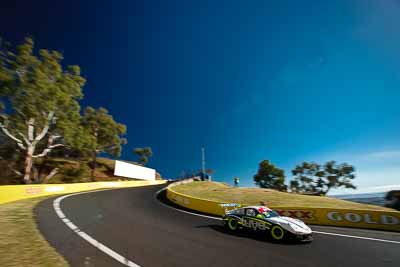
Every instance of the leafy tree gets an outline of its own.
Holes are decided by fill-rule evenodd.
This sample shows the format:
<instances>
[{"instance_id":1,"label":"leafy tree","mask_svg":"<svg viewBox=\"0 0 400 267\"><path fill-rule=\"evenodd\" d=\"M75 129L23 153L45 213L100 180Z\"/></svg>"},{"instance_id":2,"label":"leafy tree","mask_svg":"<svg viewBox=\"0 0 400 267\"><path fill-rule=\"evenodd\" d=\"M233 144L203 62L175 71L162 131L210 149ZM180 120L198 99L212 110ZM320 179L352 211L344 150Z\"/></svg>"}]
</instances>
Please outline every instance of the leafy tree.
<instances>
[{"instance_id":1,"label":"leafy tree","mask_svg":"<svg viewBox=\"0 0 400 267\"><path fill-rule=\"evenodd\" d=\"M291 180L289 186L290 190L295 193L299 193L301 192L300 189L300 184L298 179L294 180Z\"/></svg>"},{"instance_id":2,"label":"leafy tree","mask_svg":"<svg viewBox=\"0 0 400 267\"><path fill-rule=\"evenodd\" d=\"M253 177L256 184L262 188L270 188L282 191L286 191L287 187L284 183L285 177L284 170L278 168L271 163L267 160L264 160L259 163L259 168L257 174Z\"/></svg>"},{"instance_id":3,"label":"leafy tree","mask_svg":"<svg viewBox=\"0 0 400 267\"><path fill-rule=\"evenodd\" d=\"M139 163L144 166L148 163L149 159L153 154L151 147L145 147L143 148L136 148L135 147L134 152L139 158Z\"/></svg>"},{"instance_id":4,"label":"leafy tree","mask_svg":"<svg viewBox=\"0 0 400 267\"><path fill-rule=\"evenodd\" d=\"M198 171L189 169L185 169L184 171L183 169L179 178L180 179L192 178L198 176L200 176L200 172L202 171Z\"/></svg>"},{"instance_id":5,"label":"leafy tree","mask_svg":"<svg viewBox=\"0 0 400 267\"><path fill-rule=\"evenodd\" d=\"M86 131L90 137L87 142L87 146L92 155L92 165L91 178L93 181L97 162L97 155L100 153L105 153L115 157L119 157L122 149L122 145L126 144L127 140L122 137L126 132L126 126L115 121L105 108L95 109L91 107L86 107L82 120L83 129L82 131L84 136Z\"/></svg>"},{"instance_id":6,"label":"leafy tree","mask_svg":"<svg viewBox=\"0 0 400 267\"><path fill-rule=\"evenodd\" d=\"M302 165L298 166L292 171L293 176L294 174L294 179L290 183L290 187L293 192L300 192L298 193L308 192L313 193L318 192L317 183L320 183L323 175L323 171L321 170L321 166L318 164L313 162L309 163L307 162L303 162Z\"/></svg>"},{"instance_id":7,"label":"leafy tree","mask_svg":"<svg viewBox=\"0 0 400 267\"><path fill-rule=\"evenodd\" d=\"M163 179L161 174L158 172L156 172L156 180L162 180Z\"/></svg>"},{"instance_id":8,"label":"leafy tree","mask_svg":"<svg viewBox=\"0 0 400 267\"><path fill-rule=\"evenodd\" d=\"M25 183L40 182L32 177L31 172L35 159L47 156L53 149L68 146L76 146L79 142L79 138L75 138L80 118L80 107L78 101L83 97L82 90L86 80L80 75L80 69L77 65L64 68L61 64L63 57L59 52L40 49L38 55L34 55L34 43L32 39L26 38L23 44L18 46L15 52L5 45L0 44L0 109L1 115L0 128L3 134L18 146L18 153L23 154L24 162L23 179Z\"/></svg>"},{"instance_id":9,"label":"leafy tree","mask_svg":"<svg viewBox=\"0 0 400 267\"><path fill-rule=\"evenodd\" d=\"M207 175L211 175L215 173L215 171L216 170L212 169L209 168L205 170L205 172Z\"/></svg>"},{"instance_id":10,"label":"leafy tree","mask_svg":"<svg viewBox=\"0 0 400 267\"><path fill-rule=\"evenodd\" d=\"M342 187L355 189L356 188L351 181L355 178L355 168L347 163L338 164L334 161L328 161L322 166L313 162L309 163L304 161L301 165L297 165L292 171L294 178L290 183L291 191L302 193L312 193L322 195L326 195L330 189Z\"/></svg>"}]
</instances>

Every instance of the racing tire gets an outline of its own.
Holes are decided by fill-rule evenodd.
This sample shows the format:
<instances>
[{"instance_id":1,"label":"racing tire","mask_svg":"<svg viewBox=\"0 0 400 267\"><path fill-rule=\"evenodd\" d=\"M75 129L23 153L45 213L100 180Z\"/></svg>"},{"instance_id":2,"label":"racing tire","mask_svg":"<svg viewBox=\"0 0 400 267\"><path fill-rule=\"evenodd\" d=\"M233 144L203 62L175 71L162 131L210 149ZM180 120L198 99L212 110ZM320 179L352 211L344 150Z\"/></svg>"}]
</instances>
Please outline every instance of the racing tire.
<instances>
[{"instance_id":1,"label":"racing tire","mask_svg":"<svg viewBox=\"0 0 400 267\"><path fill-rule=\"evenodd\" d=\"M239 226L238 223L238 221L236 219L230 218L229 219L226 223L226 226L228 230L233 232L237 230Z\"/></svg>"},{"instance_id":2,"label":"racing tire","mask_svg":"<svg viewBox=\"0 0 400 267\"><path fill-rule=\"evenodd\" d=\"M285 231L282 227L278 225L274 225L270 230L270 235L274 240L279 241L283 240L285 237Z\"/></svg>"}]
</instances>

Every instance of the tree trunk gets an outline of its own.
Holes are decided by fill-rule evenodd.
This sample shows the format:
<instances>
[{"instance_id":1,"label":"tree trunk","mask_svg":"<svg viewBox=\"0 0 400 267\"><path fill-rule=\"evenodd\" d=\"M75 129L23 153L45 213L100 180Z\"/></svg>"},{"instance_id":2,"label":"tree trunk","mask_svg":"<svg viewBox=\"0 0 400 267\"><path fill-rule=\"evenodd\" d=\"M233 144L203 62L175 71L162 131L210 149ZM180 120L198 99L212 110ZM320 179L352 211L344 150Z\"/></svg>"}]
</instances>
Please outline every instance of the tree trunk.
<instances>
[{"instance_id":1,"label":"tree trunk","mask_svg":"<svg viewBox=\"0 0 400 267\"><path fill-rule=\"evenodd\" d=\"M31 178L30 180L32 166L33 164L33 159L34 147L32 146L28 146L25 158L24 169L24 178L23 176L24 183L29 184L31 183Z\"/></svg>"},{"instance_id":2,"label":"tree trunk","mask_svg":"<svg viewBox=\"0 0 400 267\"><path fill-rule=\"evenodd\" d=\"M97 155L96 151L93 151L92 165L91 176L91 181L95 182L93 181L95 181L94 176L97 163L96 160L97 162Z\"/></svg>"},{"instance_id":3,"label":"tree trunk","mask_svg":"<svg viewBox=\"0 0 400 267\"><path fill-rule=\"evenodd\" d=\"M31 179L33 183L37 183L36 184L40 183L39 178L39 174L38 169L34 166L36 165L32 165L31 175L32 179Z\"/></svg>"},{"instance_id":4,"label":"tree trunk","mask_svg":"<svg viewBox=\"0 0 400 267\"><path fill-rule=\"evenodd\" d=\"M53 169L46 177L45 176L42 182L43 184L46 183L53 177L57 174L59 169L57 168Z\"/></svg>"},{"instance_id":5,"label":"tree trunk","mask_svg":"<svg viewBox=\"0 0 400 267\"><path fill-rule=\"evenodd\" d=\"M43 150L41 154L34 155L36 144L41 141L48 133L50 126L55 123L53 119L54 119L54 112L52 111L47 114L47 122L40 133L35 137L35 118L30 118L28 122L28 135L26 136L20 132L17 133L23 138L18 138L9 132L7 128L7 123L0 122L0 130L7 136L14 141L15 141L19 148L25 151L24 173L23 178L24 183L29 184L33 182L40 182L38 175L37 170L34 171L34 174L32 178L32 170L34 158L45 157L49 153L55 148L65 146L64 144L53 144L54 140L61 137L53 134L49 136L48 143L47 147Z\"/></svg>"}]
</instances>

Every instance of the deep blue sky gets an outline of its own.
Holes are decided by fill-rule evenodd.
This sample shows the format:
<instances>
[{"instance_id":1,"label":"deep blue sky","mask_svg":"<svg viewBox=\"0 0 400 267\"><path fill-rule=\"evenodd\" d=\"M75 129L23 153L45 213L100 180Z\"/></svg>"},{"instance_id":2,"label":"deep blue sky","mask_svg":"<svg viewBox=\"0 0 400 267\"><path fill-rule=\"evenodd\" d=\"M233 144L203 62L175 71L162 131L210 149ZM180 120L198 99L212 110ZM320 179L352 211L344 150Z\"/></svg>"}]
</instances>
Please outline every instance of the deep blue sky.
<instances>
[{"instance_id":1,"label":"deep blue sky","mask_svg":"<svg viewBox=\"0 0 400 267\"><path fill-rule=\"evenodd\" d=\"M216 170L215 179L230 182L235 175L241 177L243 186L250 186L259 161L266 158L285 169L290 178L290 169L303 160L323 161L333 159L356 165L359 175L357 183L361 189L385 185L400 184L400 107L400 1L318 1L205 1L163 1L13 1L1 1L0 35L14 43L19 43L25 35L33 36L38 47L59 50L64 53L66 64L79 64L88 81L84 89L85 97L83 105L107 107L114 117L128 127L128 144L124 148L122 159L133 160L132 147L151 146L155 153L149 165L156 168L166 177L176 177L184 169L200 169L200 148L205 145L207 156L207 166Z\"/></svg>"}]
</instances>

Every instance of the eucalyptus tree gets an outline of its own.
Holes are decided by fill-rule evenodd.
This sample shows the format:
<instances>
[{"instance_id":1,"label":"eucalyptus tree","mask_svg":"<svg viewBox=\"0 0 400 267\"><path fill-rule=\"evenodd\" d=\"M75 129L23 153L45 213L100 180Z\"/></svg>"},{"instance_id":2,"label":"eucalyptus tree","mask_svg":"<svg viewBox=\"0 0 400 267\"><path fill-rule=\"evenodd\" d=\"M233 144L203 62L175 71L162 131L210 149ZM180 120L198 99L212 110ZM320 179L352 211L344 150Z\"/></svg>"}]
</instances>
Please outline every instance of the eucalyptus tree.
<instances>
[{"instance_id":1,"label":"eucalyptus tree","mask_svg":"<svg viewBox=\"0 0 400 267\"><path fill-rule=\"evenodd\" d=\"M301 193L311 193L321 195L325 195L333 188L341 188L356 189L356 186L352 183L356 176L354 166L347 163L343 163L339 164L334 161L329 161L322 165L312 162L304 162L301 164L296 166L292 171L293 179L290 184L291 191Z\"/></svg>"},{"instance_id":2,"label":"eucalyptus tree","mask_svg":"<svg viewBox=\"0 0 400 267\"><path fill-rule=\"evenodd\" d=\"M61 63L64 58L60 52L41 49L35 54L33 40L27 37L24 42L15 49L2 44L0 50L0 108L1 114L0 129L6 137L17 145L18 149L17 153L21 153L24 159L23 182L28 183L35 182L31 174L32 167L35 159L46 156L54 149L68 146L79 147L86 138L77 138L77 132L83 132L80 123L80 106L78 101L83 97L82 89L86 80L81 76L79 66L68 66L64 68Z\"/></svg>"},{"instance_id":3,"label":"eucalyptus tree","mask_svg":"<svg viewBox=\"0 0 400 267\"><path fill-rule=\"evenodd\" d=\"M285 177L284 170L277 167L269 161L268 160L264 160L259 163L259 168L257 173L253 177L255 183L262 188L268 188L275 189L281 191L286 191L287 187L284 182L285 182Z\"/></svg>"},{"instance_id":4,"label":"eucalyptus tree","mask_svg":"<svg viewBox=\"0 0 400 267\"><path fill-rule=\"evenodd\" d=\"M139 163L144 166L148 163L149 159L153 154L151 147L145 147L141 148L134 148L134 152L139 158Z\"/></svg>"},{"instance_id":5,"label":"eucalyptus tree","mask_svg":"<svg viewBox=\"0 0 400 267\"><path fill-rule=\"evenodd\" d=\"M112 116L108 112L105 108L101 108L95 109L91 107L87 107L84 112L82 119L82 124L86 132L89 133L89 142L87 142L87 148L90 152L92 156L92 165L91 178L93 181L97 162L97 155L100 153L104 153L116 157L120 156L122 149L122 145L126 144L127 140L123 136L126 132L126 125L116 122Z\"/></svg>"}]
</instances>

